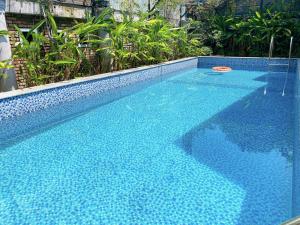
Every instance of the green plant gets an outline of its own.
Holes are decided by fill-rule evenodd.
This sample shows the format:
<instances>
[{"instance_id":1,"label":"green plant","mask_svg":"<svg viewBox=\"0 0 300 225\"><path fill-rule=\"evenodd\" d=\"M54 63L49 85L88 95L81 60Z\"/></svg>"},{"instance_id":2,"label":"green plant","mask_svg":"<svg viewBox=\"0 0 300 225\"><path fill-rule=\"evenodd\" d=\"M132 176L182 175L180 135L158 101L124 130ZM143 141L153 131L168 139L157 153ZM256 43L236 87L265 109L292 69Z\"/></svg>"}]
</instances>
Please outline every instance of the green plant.
<instances>
[{"instance_id":1,"label":"green plant","mask_svg":"<svg viewBox=\"0 0 300 225\"><path fill-rule=\"evenodd\" d=\"M189 30L190 36L197 39L204 45L209 46L214 49L223 49L223 44L221 40L222 33L215 28L214 19L218 18L217 13L218 8L225 4L225 0L208 0L200 3L196 5L192 5L188 8L189 22Z\"/></svg>"},{"instance_id":2,"label":"green plant","mask_svg":"<svg viewBox=\"0 0 300 225\"><path fill-rule=\"evenodd\" d=\"M7 60L0 61L0 78L3 77L5 78L7 76L6 73L7 70L14 68L14 66L12 64L11 59Z\"/></svg>"},{"instance_id":3,"label":"green plant","mask_svg":"<svg viewBox=\"0 0 300 225\"><path fill-rule=\"evenodd\" d=\"M123 22L114 21L112 26L108 32L108 35L105 40L106 48L102 48L97 51L102 52L106 52L112 57L112 69L116 70L154 63L157 63L181 57L207 53L202 47L202 43L194 38L190 38L186 27L179 28L175 28L167 21L161 17L158 16L149 18L148 15L140 15L138 19L127 18L125 14Z\"/></svg>"},{"instance_id":4,"label":"green plant","mask_svg":"<svg viewBox=\"0 0 300 225\"><path fill-rule=\"evenodd\" d=\"M36 25L28 32L27 36L24 36L21 30L16 26L15 27L20 39L20 41L17 45L14 52L14 58L17 59L25 60L24 64L28 73L27 82L28 85L41 84L44 76L46 76L43 68L45 64L45 60L43 56L44 50L44 46L46 46L47 40L43 34L37 30L46 22L43 20ZM32 41L28 41L28 38L31 34Z\"/></svg>"},{"instance_id":5,"label":"green plant","mask_svg":"<svg viewBox=\"0 0 300 225\"><path fill-rule=\"evenodd\" d=\"M30 30L26 38L17 26L16 29L20 37L21 41L16 47L14 54L14 58L24 60L27 74L28 85L33 85L72 79L78 76L83 76L96 73L103 71L103 64L110 63L110 70L119 70L153 63L157 63L188 56L193 56L205 54L210 54L210 49L204 47L200 39L189 35L187 26L176 28L163 18L159 16L144 14L139 14L139 17L134 17L132 13L124 12L122 23L115 19L111 10L106 10L97 17L87 16L86 21L80 22L69 28L59 31L55 18L49 13L47 13L47 18L41 21ZM49 38L45 37L43 28L46 28ZM92 53L93 58L90 58L88 53ZM28 41L29 34L32 40Z\"/></svg>"},{"instance_id":6,"label":"green plant","mask_svg":"<svg viewBox=\"0 0 300 225\"><path fill-rule=\"evenodd\" d=\"M289 37L294 36L295 43L300 40L299 37L299 19L291 13L286 12L286 9L278 11L278 8L273 6L262 11L257 11L246 17L227 15L220 16L218 15L214 16L213 22L215 31L220 32L221 36L221 41L223 48L221 52L219 47L214 47L214 52L218 54L219 53L226 55L257 56L266 56L268 53L268 49L271 36L275 36L275 44L276 46L274 54L278 56L287 56L287 51L289 44ZM294 53L297 54L296 50Z\"/></svg>"},{"instance_id":7,"label":"green plant","mask_svg":"<svg viewBox=\"0 0 300 225\"><path fill-rule=\"evenodd\" d=\"M41 84L74 78L78 76L83 76L94 72L91 64L85 52L87 48L92 48L94 44L98 44L100 38L97 33L108 25L102 22L100 15L98 18L90 17L86 22L78 23L71 27L63 30L59 32L56 22L52 15L48 12L47 18L41 21L29 31L27 37L25 37L19 28L15 26L21 41L16 47L14 54L15 59L16 58L25 60L26 73L29 75L27 79L29 85ZM40 32L38 29L43 27L47 22L50 39L45 37L43 31ZM32 40L28 41L29 34L32 36Z\"/></svg>"}]
</instances>

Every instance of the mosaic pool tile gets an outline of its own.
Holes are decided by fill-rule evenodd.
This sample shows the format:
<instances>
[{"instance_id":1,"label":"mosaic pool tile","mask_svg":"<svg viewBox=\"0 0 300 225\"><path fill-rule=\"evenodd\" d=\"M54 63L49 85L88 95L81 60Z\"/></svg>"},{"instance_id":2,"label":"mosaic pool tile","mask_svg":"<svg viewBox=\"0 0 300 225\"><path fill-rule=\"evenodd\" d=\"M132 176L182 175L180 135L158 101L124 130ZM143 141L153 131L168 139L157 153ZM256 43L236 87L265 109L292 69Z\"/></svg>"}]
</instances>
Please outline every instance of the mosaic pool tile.
<instances>
[{"instance_id":1,"label":"mosaic pool tile","mask_svg":"<svg viewBox=\"0 0 300 225\"><path fill-rule=\"evenodd\" d=\"M196 58L186 60L173 62L175 63L162 64L143 69L132 69L130 73L126 73L108 77L101 79L93 80L64 86L35 92L28 94L7 98L0 99L0 121L36 111L45 109L49 107L81 98L101 93L113 89L152 79L176 71L188 68L196 68L198 59Z\"/></svg>"},{"instance_id":2,"label":"mosaic pool tile","mask_svg":"<svg viewBox=\"0 0 300 225\"><path fill-rule=\"evenodd\" d=\"M221 66L219 65L229 66L233 68L234 69L249 70L258 71L267 71L268 69L268 65L271 64L286 64L288 63L288 59L279 59L273 58L270 62L268 58L258 58L244 57L246 58L240 57L217 57L211 56L213 57L199 57L198 67L202 68L200 67L210 68L214 66ZM291 59L290 70L290 72L295 72L297 61L296 59ZM282 66L280 67L276 66L270 67L271 70L276 71L286 71L286 67Z\"/></svg>"}]
</instances>

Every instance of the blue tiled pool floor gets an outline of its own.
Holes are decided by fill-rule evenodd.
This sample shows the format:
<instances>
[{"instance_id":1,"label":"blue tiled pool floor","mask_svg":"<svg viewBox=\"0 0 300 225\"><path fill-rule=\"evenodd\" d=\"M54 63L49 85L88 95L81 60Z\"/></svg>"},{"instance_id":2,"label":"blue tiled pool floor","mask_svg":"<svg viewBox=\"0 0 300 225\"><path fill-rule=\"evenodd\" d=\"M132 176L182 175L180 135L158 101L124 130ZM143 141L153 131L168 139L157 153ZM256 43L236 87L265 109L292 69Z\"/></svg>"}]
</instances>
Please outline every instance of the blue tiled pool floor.
<instances>
[{"instance_id":1,"label":"blue tiled pool floor","mask_svg":"<svg viewBox=\"0 0 300 225\"><path fill-rule=\"evenodd\" d=\"M185 224L268 225L279 224L292 216L293 125L294 121L292 87L288 85L288 95L281 97L281 78L266 77L266 73L251 71L235 71L222 75L213 73L208 69L192 69L175 75L132 94L92 109L65 121L54 125L14 142L3 143L0 153L0 224ZM263 96L263 89L268 84L268 94Z\"/></svg>"}]
</instances>

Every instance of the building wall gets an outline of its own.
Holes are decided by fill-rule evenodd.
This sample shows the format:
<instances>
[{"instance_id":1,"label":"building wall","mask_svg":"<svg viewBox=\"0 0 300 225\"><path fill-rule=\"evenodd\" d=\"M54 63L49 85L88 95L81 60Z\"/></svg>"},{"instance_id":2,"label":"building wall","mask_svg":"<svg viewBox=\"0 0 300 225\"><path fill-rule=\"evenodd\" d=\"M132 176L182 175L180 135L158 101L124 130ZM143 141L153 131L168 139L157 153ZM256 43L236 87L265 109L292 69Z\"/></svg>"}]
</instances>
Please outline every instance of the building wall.
<instances>
[{"instance_id":1,"label":"building wall","mask_svg":"<svg viewBox=\"0 0 300 225\"><path fill-rule=\"evenodd\" d=\"M176 26L178 26L180 21L180 6L176 6L178 7L166 7L165 9L161 9L160 12L160 14L170 21L170 22ZM109 0L109 4L111 8L115 10L115 15L117 19L121 20L121 10L125 10L123 9L122 8L122 3L124 0ZM149 1L151 8L152 8L156 1L157 0L135 0L135 3L139 6L139 10L143 12L147 12L148 10L148 1ZM183 6L181 10L184 11L185 9Z\"/></svg>"},{"instance_id":2,"label":"building wall","mask_svg":"<svg viewBox=\"0 0 300 225\"><path fill-rule=\"evenodd\" d=\"M65 0L58 3L52 3L52 1L48 1L48 5L45 7L49 7L50 10L54 16L61 17L76 18L81 19L79 18L84 18L86 11L91 11L91 0ZM32 0L6 0L5 3L5 12L11 13L35 15L42 14L42 9L41 5L38 1Z\"/></svg>"},{"instance_id":3,"label":"building wall","mask_svg":"<svg viewBox=\"0 0 300 225\"><path fill-rule=\"evenodd\" d=\"M122 4L123 0L109 0L109 3L110 7L111 7L116 10L122 10ZM142 11L146 12L148 8L148 0L135 0L135 4L136 2L139 6L139 7ZM152 0L149 2L151 3L154 1Z\"/></svg>"},{"instance_id":4,"label":"building wall","mask_svg":"<svg viewBox=\"0 0 300 225\"><path fill-rule=\"evenodd\" d=\"M264 7L268 7L272 5L278 6L282 4L282 0L228 0L224 6L225 7L221 10L224 12L232 11L234 13L238 15L245 15L250 14L257 10L259 10L261 5ZM293 8L292 10L296 12L300 10L300 1L298 0L284 0L285 4L288 4L293 3Z\"/></svg>"}]
</instances>

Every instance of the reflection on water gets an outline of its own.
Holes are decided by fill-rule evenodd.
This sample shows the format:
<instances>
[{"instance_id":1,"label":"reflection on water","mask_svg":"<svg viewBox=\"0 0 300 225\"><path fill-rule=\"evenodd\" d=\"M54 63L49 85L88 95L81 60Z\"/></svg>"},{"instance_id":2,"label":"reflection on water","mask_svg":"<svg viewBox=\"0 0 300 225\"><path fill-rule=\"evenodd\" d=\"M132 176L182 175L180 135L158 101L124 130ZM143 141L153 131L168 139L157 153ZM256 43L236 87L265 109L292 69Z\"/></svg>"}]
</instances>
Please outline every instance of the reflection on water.
<instances>
[{"instance_id":1,"label":"reflection on water","mask_svg":"<svg viewBox=\"0 0 300 225\"><path fill-rule=\"evenodd\" d=\"M206 72L204 73L205 75L216 76L224 75L224 73L220 72L210 71L212 72Z\"/></svg>"}]
</instances>

